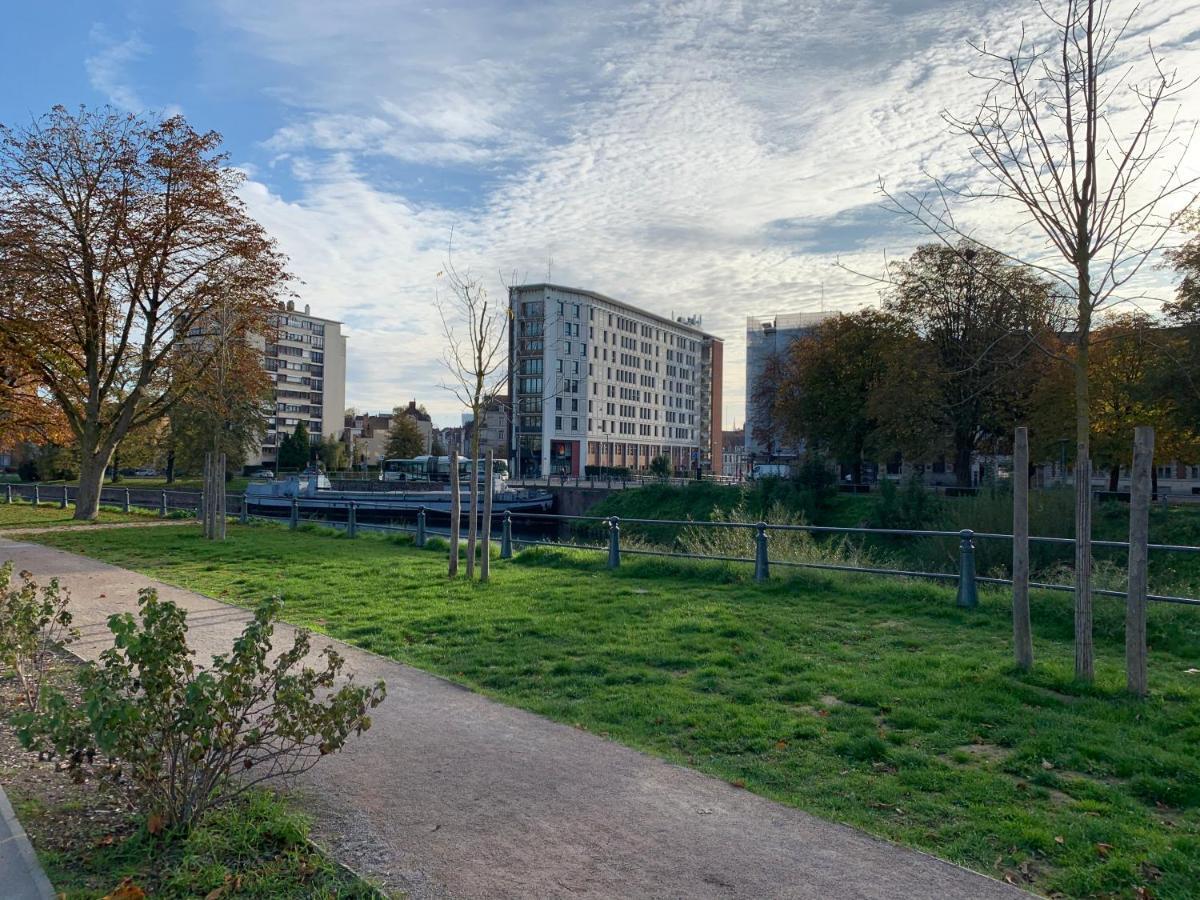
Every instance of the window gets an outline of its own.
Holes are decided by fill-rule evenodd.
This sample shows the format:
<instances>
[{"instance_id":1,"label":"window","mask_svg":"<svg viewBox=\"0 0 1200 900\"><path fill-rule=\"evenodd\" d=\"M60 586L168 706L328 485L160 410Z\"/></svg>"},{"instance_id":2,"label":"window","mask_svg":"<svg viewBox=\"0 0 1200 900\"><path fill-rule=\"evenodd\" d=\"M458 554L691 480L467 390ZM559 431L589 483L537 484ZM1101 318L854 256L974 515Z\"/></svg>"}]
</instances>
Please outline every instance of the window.
<instances>
[{"instance_id":1,"label":"window","mask_svg":"<svg viewBox=\"0 0 1200 900\"><path fill-rule=\"evenodd\" d=\"M555 426L556 430L562 430L562 426L563 420L561 416L555 416Z\"/></svg>"},{"instance_id":2,"label":"window","mask_svg":"<svg viewBox=\"0 0 1200 900\"><path fill-rule=\"evenodd\" d=\"M578 418L571 418L571 431L578 431Z\"/></svg>"}]
</instances>

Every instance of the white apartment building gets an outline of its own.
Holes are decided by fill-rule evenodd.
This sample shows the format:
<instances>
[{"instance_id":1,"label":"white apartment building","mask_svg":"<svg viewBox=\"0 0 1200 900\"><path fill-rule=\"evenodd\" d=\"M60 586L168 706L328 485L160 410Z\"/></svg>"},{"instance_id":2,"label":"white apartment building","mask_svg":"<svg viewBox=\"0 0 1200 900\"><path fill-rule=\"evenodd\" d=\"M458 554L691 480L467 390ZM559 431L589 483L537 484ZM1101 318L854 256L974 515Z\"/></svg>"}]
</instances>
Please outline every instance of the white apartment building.
<instances>
[{"instance_id":1,"label":"white apartment building","mask_svg":"<svg viewBox=\"0 0 1200 900\"><path fill-rule=\"evenodd\" d=\"M275 466L278 444L303 421L314 444L327 436L340 438L344 427L346 372L346 337L342 334L340 322L312 315L306 303L303 312L296 310L293 301L282 305L274 323L276 330L273 342L264 342L264 367L275 383L273 415L268 419L268 429L263 438L258 465Z\"/></svg>"},{"instance_id":2,"label":"white apartment building","mask_svg":"<svg viewBox=\"0 0 1200 900\"><path fill-rule=\"evenodd\" d=\"M548 284L533 284L510 287L510 401L516 412L511 442L512 472L525 477L538 477L553 473L585 476L589 467L626 467L635 471L646 470L656 456L666 456L677 471L721 473L721 418L723 341L700 330L698 320L672 320L590 291Z\"/></svg>"}]
</instances>

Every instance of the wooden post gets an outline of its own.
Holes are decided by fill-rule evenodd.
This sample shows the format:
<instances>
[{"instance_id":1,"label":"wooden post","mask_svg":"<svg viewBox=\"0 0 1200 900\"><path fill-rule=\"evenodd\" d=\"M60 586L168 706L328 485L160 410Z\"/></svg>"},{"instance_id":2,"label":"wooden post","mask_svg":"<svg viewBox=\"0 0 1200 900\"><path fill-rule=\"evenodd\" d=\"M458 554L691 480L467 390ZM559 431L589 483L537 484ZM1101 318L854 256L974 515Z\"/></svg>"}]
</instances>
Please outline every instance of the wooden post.
<instances>
[{"instance_id":1,"label":"wooden post","mask_svg":"<svg viewBox=\"0 0 1200 900\"><path fill-rule=\"evenodd\" d=\"M1078 680L1090 683L1094 677L1093 611L1091 591L1092 573L1091 534L1092 529L1091 464L1090 458L1085 452L1077 452L1075 475L1076 483L1075 498L1076 502L1075 517L1076 526L1075 545L1075 675Z\"/></svg>"},{"instance_id":2,"label":"wooden post","mask_svg":"<svg viewBox=\"0 0 1200 900\"><path fill-rule=\"evenodd\" d=\"M461 502L457 451L451 451L450 456L450 534L449 538L450 544L449 554L448 575L452 578L458 574L459 537L461 508Z\"/></svg>"},{"instance_id":3,"label":"wooden post","mask_svg":"<svg viewBox=\"0 0 1200 900\"><path fill-rule=\"evenodd\" d=\"M1028 431L1026 427L1018 427L1015 431L1013 461L1013 560L1012 567L1013 589L1013 629L1015 662L1020 669L1028 671L1033 667L1033 657L1029 597L1030 558L1029 551L1029 454Z\"/></svg>"},{"instance_id":4,"label":"wooden post","mask_svg":"<svg viewBox=\"0 0 1200 900\"><path fill-rule=\"evenodd\" d=\"M476 565L476 556L479 513L479 475L478 460L473 458L469 462L469 506L466 571L468 579L474 578Z\"/></svg>"},{"instance_id":5,"label":"wooden post","mask_svg":"<svg viewBox=\"0 0 1200 900\"><path fill-rule=\"evenodd\" d=\"M485 473L483 516L481 540L480 580L484 582L488 581L490 573L490 536L492 521L493 493L494 450L488 449L487 454Z\"/></svg>"},{"instance_id":6,"label":"wooden post","mask_svg":"<svg viewBox=\"0 0 1200 900\"><path fill-rule=\"evenodd\" d=\"M1131 475L1127 602L1126 607L1126 647L1127 687L1129 692L1143 698L1148 690L1146 631L1148 574L1148 530L1154 439L1154 428L1147 426L1137 426L1135 430L1133 463Z\"/></svg>"}]
</instances>

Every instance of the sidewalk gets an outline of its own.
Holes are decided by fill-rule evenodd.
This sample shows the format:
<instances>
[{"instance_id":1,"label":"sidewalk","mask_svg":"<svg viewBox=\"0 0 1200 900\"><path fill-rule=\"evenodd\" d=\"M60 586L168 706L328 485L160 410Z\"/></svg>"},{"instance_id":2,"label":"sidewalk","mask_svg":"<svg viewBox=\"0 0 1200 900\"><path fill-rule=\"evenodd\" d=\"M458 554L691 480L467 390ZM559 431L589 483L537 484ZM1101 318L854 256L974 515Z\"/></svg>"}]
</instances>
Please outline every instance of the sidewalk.
<instances>
[{"instance_id":1,"label":"sidewalk","mask_svg":"<svg viewBox=\"0 0 1200 900\"><path fill-rule=\"evenodd\" d=\"M686 768L675 766L601 738L492 701L439 678L328 639L318 638L317 647L333 642L361 681L386 680L389 698L373 714L373 729L309 773L297 787L303 806L315 819L315 836L341 862L415 898L639 897L666 898L878 898L1028 898L1013 887L773 802ZM110 613L135 610L137 589L149 585L190 610L189 638L200 660L227 648L249 616L244 610L106 564L45 547L15 542L0 535L0 561L10 559L42 580L56 575L71 590L76 622L84 636L72 649L93 660L110 641L104 621ZM291 628L279 628L281 640L290 640Z\"/></svg>"},{"instance_id":2,"label":"sidewalk","mask_svg":"<svg viewBox=\"0 0 1200 900\"><path fill-rule=\"evenodd\" d=\"M0 882L3 886L3 896L8 900L53 900L55 894L38 861L35 853L1 786L0 788Z\"/></svg>"}]
</instances>

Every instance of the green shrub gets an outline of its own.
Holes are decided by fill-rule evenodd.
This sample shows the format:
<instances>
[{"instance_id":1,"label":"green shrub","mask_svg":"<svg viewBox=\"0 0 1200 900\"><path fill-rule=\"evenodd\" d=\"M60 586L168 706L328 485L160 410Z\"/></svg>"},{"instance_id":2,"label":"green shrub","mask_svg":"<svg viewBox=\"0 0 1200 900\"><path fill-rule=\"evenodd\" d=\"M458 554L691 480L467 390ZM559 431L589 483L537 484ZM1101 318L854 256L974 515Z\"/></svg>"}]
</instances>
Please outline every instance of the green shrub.
<instances>
[{"instance_id":1,"label":"green shrub","mask_svg":"<svg viewBox=\"0 0 1200 900\"><path fill-rule=\"evenodd\" d=\"M14 587L12 581L13 563L9 561L0 566L0 665L16 673L27 708L31 711L39 709L45 676L54 653L78 635L71 625L72 617L68 609L69 594L60 588L56 578L41 590L28 572L21 572L21 585Z\"/></svg>"},{"instance_id":2,"label":"green shrub","mask_svg":"<svg viewBox=\"0 0 1200 900\"><path fill-rule=\"evenodd\" d=\"M664 480L670 477L672 470L670 460L665 456L660 455L655 457L651 462L649 469L651 474Z\"/></svg>"},{"instance_id":3,"label":"green shrub","mask_svg":"<svg viewBox=\"0 0 1200 900\"><path fill-rule=\"evenodd\" d=\"M113 779L148 817L149 829L188 828L208 810L271 778L293 776L309 769L323 756L341 749L349 736L371 727L369 712L386 696L383 682L367 687L348 682L333 690L344 661L331 646L322 651L325 666L318 670L299 666L311 649L311 634L299 629L292 647L270 662L271 639L282 604L276 597L261 604L229 653L214 656L210 667L198 668L186 640L186 611L170 601L160 600L152 588L139 593L139 622L130 614L113 615L107 620L115 642L101 654L101 661L79 669L82 703L76 708L60 693L49 690L43 710L18 717L18 736L27 748L62 756L77 779L90 774Z\"/></svg>"}]
</instances>

